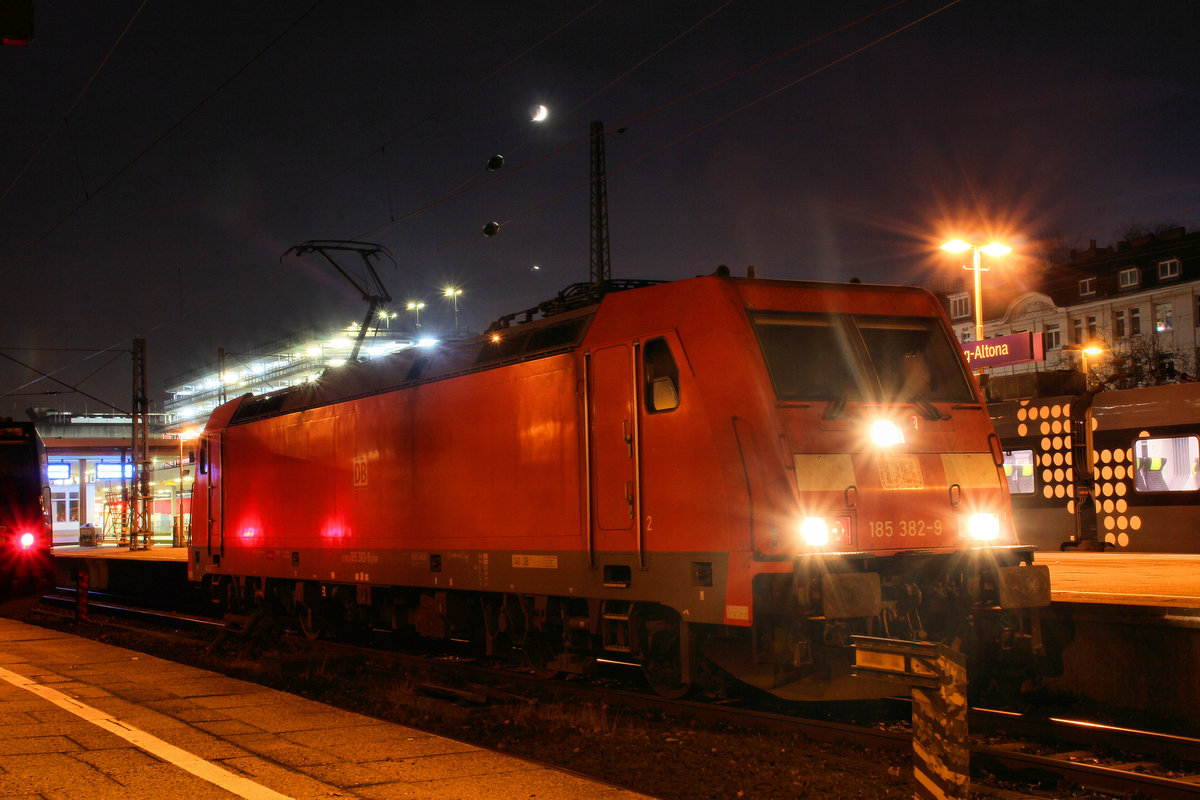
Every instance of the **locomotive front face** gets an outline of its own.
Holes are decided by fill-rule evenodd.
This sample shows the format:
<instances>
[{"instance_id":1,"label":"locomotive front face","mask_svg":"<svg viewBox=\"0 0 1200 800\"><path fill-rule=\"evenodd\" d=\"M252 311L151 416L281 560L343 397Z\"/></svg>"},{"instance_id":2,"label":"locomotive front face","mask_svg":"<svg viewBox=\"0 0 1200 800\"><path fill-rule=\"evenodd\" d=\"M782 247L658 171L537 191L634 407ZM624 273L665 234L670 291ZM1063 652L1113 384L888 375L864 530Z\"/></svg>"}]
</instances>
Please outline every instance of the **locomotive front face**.
<instances>
[{"instance_id":1,"label":"locomotive front face","mask_svg":"<svg viewBox=\"0 0 1200 800\"><path fill-rule=\"evenodd\" d=\"M1047 568L1032 565L1032 549L1018 545L1012 522L1000 443L958 347L933 299L922 292L863 287L829 292L817 303L792 302L784 292L775 306L766 295L748 298L748 316L769 378L783 480L768 495L770 512L759 515L752 534L755 560L764 566L754 580L753 609L756 666L742 665L741 674L781 695L801 698L870 695L866 681L851 680L846 656L853 636L861 634L911 640L959 641L977 668L984 662L1001 670L1018 661L1014 675L1029 665L1040 648L1030 610L1050 603ZM791 563L788 573L769 572L770 564Z\"/></svg>"},{"instance_id":2,"label":"locomotive front face","mask_svg":"<svg viewBox=\"0 0 1200 800\"><path fill-rule=\"evenodd\" d=\"M1000 472L998 442L952 343L937 318L862 314L757 312L751 316L778 403L778 411L789 441L800 510L796 520L782 520L758 549L770 554L838 552L878 553L918 550L941 550L1015 543Z\"/></svg>"}]
</instances>

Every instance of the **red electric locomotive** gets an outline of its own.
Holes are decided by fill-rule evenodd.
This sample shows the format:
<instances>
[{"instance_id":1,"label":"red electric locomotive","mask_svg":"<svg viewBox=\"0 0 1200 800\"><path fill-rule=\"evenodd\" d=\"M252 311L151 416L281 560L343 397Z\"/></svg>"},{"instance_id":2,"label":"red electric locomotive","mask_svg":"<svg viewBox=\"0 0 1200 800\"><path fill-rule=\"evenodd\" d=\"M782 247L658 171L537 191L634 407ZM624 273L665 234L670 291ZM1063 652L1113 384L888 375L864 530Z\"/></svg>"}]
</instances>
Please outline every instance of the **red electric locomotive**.
<instances>
[{"instance_id":1,"label":"red electric locomotive","mask_svg":"<svg viewBox=\"0 0 1200 800\"><path fill-rule=\"evenodd\" d=\"M361 624L478 642L490 652L518 652L537 669L585 671L599 658L639 663L655 688L675 694L721 671L786 698L827 699L877 695L885 687L850 675L850 637L855 634L955 641L989 677L1019 678L1038 668L1037 609L1049 603L1048 575L1014 536L998 439L936 299L919 289L741 279L718 275L670 283L636 282L575 286L547 304L501 320L480 338L429 346L330 370L308 384L228 402L214 412L202 437L188 574L233 607L264 604L296 618L311 634Z\"/></svg>"}]
</instances>

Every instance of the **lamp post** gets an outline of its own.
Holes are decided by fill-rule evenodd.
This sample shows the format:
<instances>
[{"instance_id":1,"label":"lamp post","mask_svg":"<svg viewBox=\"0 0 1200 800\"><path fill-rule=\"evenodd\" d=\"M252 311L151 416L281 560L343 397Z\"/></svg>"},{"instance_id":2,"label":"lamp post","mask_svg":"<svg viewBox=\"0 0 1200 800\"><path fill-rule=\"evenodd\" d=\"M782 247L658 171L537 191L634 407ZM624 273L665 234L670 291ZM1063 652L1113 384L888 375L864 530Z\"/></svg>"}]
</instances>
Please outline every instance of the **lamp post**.
<instances>
[{"instance_id":1,"label":"lamp post","mask_svg":"<svg viewBox=\"0 0 1200 800\"><path fill-rule=\"evenodd\" d=\"M993 243L983 246L976 246L960 240L952 240L941 245L941 249L957 253L970 249L973 253L973 266L969 267L964 264L963 269L971 269L974 273L975 338L978 342L984 338L983 333L981 274L986 268L981 267L980 258L981 252L994 257L1000 257L1012 251L1010 247L997 243Z\"/></svg>"},{"instance_id":2,"label":"lamp post","mask_svg":"<svg viewBox=\"0 0 1200 800\"><path fill-rule=\"evenodd\" d=\"M457 331L459 327L458 306L458 298L462 293L462 289L453 286L449 286L444 289L444 296L451 299L452 298L455 322L455 331Z\"/></svg>"},{"instance_id":3,"label":"lamp post","mask_svg":"<svg viewBox=\"0 0 1200 800\"><path fill-rule=\"evenodd\" d=\"M425 307L425 303L421 302L409 301L406 306L407 309L414 312L415 316L415 327L420 328L421 326L419 319L420 310Z\"/></svg>"},{"instance_id":4,"label":"lamp post","mask_svg":"<svg viewBox=\"0 0 1200 800\"><path fill-rule=\"evenodd\" d=\"M382 308L378 313L379 319L385 324L385 328L390 329L390 320L395 318L398 315L393 311L390 312Z\"/></svg>"}]
</instances>

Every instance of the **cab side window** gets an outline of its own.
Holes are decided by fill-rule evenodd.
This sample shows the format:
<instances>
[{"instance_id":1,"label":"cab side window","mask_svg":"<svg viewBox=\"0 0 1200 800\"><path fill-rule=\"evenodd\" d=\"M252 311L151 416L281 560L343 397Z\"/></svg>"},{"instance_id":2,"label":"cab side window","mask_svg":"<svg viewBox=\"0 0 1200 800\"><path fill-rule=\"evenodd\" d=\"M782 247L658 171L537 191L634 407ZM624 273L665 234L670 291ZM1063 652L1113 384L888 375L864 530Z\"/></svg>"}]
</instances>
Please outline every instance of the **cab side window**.
<instances>
[{"instance_id":1,"label":"cab side window","mask_svg":"<svg viewBox=\"0 0 1200 800\"><path fill-rule=\"evenodd\" d=\"M679 371L666 339L656 338L646 342L643 350L644 402L646 410L651 414L674 411L680 405L679 384Z\"/></svg>"}]
</instances>

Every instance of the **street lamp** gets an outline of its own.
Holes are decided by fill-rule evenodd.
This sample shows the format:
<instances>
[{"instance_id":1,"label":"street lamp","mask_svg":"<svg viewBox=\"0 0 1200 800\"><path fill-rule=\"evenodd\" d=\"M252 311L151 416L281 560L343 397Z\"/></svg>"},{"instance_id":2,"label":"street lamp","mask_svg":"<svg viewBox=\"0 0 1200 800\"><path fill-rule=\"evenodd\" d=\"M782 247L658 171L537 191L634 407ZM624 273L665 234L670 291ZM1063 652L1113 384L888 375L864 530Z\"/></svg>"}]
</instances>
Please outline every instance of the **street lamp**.
<instances>
[{"instance_id":1,"label":"street lamp","mask_svg":"<svg viewBox=\"0 0 1200 800\"><path fill-rule=\"evenodd\" d=\"M977 341L983 340L982 296L981 287L981 272L987 270L980 265L980 252L984 253L994 257L1000 257L1012 251L1010 247L997 243L992 243L985 246L976 246L960 240L952 240L941 245L941 249L951 252L963 252L969 249L973 251L973 266L968 267L964 264L963 268L973 270L974 277L975 336Z\"/></svg>"},{"instance_id":2,"label":"street lamp","mask_svg":"<svg viewBox=\"0 0 1200 800\"><path fill-rule=\"evenodd\" d=\"M390 312L384 309L380 309L378 313L379 319L385 324L385 328L390 329L390 320L395 318L398 314L394 311Z\"/></svg>"},{"instance_id":3,"label":"street lamp","mask_svg":"<svg viewBox=\"0 0 1200 800\"><path fill-rule=\"evenodd\" d=\"M415 316L415 327L419 328L421 325L419 319L420 310L426 306L423 302L417 302L411 301L407 303L406 309L414 312Z\"/></svg>"},{"instance_id":4,"label":"street lamp","mask_svg":"<svg viewBox=\"0 0 1200 800\"><path fill-rule=\"evenodd\" d=\"M462 289L448 285L444 290L444 297L452 298L455 322L455 330L457 331L459 327L458 306L458 298L462 293Z\"/></svg>"},{"instance_id":5,"label":"street lamp","mask_svg":"<svg viewBox=\"0 0 1200 800\"><path fill-rule=\"evenodd\" d=\"M1094 357L1102 355L1105 352L1104 349L1094 344L1090 344L1079 348L1081 359L1081 365L1085 380L1085 390L1090 388L1088 357L1090 356Z\"/></svg>"}]
</instances>

